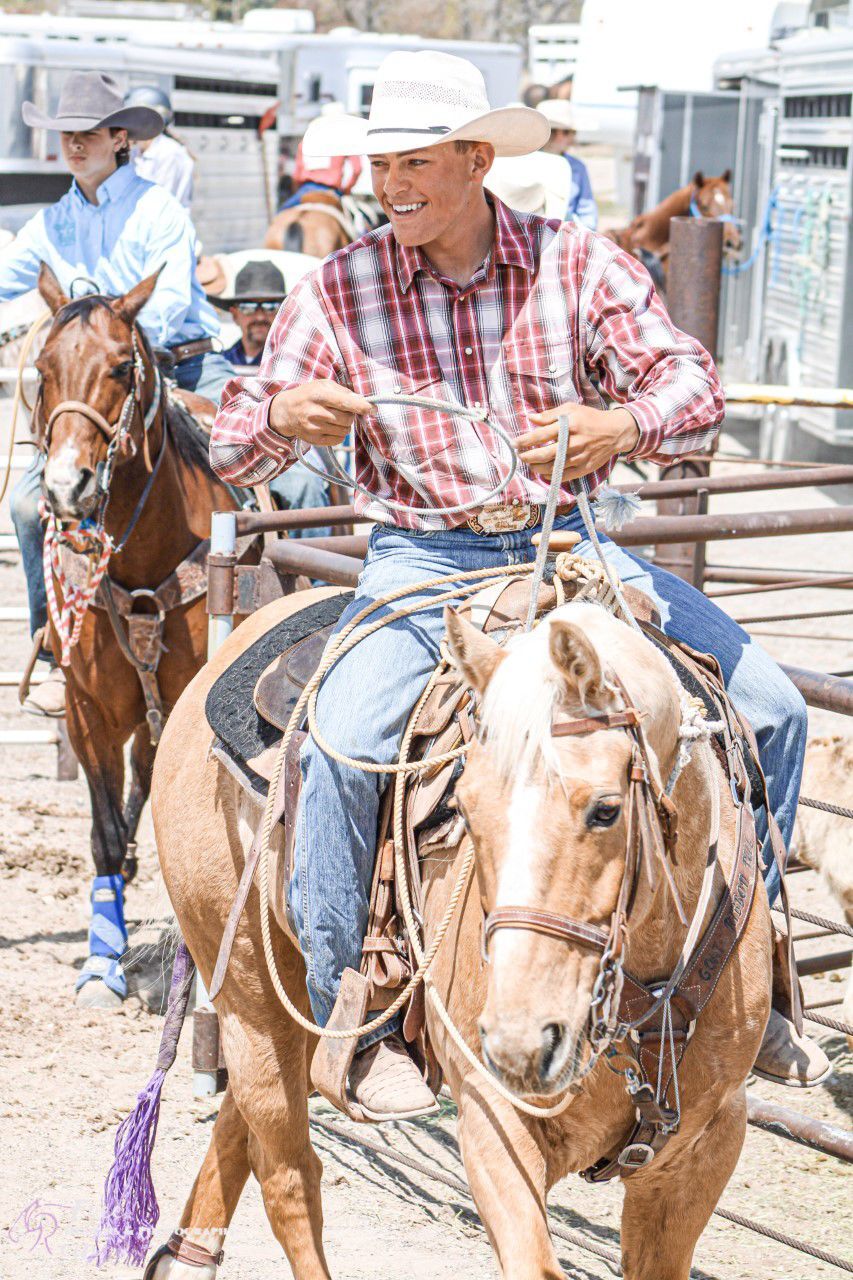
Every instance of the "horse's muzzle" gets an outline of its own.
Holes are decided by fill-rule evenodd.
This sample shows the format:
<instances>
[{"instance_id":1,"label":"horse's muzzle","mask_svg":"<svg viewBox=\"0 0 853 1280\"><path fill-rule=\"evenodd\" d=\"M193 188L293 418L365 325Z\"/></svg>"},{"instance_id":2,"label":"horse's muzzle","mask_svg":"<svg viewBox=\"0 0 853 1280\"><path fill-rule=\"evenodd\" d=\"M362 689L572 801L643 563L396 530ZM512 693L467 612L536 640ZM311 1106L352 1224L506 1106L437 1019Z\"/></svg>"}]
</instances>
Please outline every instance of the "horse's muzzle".
<instances>
[{"instance_id":1,"label":"horse's muzzle","mask_svg":"<svg viewBox=\"0 0 853 1280\"><path fill-rule=\"evenodd\" d=\"M488 1023L484 1017L479 1026L482 1056L486 1064L507 1086L527 1095L546 1097L561 1090L572 1081L580 1068L586 1038L584 1030L576 1031L563 1022L550 1021L538 1026L525 1020L508 1023L501 1021Z\"/></svg>"},{"instance_id":2,"label":"horse's muzzle","mask_svg":"<svg viewBox=\"0 0 853 1280\"><path fill-rule=\"evenodd\" d=\"M72 475L57 477L51 476L48 463L44 479L44 490L48 503L58 520L81 520L94 513L98 500L98 487L95 472L88 468L82 468Z\"/></svg>"}]
</instances>

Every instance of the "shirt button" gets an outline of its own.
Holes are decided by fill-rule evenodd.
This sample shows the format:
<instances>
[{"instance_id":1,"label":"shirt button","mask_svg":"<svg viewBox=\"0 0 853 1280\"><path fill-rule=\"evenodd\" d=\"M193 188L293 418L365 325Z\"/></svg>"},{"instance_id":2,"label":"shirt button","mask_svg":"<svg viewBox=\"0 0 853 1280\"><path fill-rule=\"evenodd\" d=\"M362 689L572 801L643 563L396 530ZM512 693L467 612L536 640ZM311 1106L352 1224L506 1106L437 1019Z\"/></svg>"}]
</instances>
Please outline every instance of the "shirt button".
<instances>
[{"instance_id":1,"label":"shirt button","mask_svg":"<svg viewBox=\"0 0 853 1280\"><path fill-rule=\"evenodd\" d=\"M465 347L464 352L467 356L471 356L473 353L473 348L469 346Z\"/></svg>"},{"instance_id":2,"label":"shirt button","mask_svg":"<svg viewBox=\"0 0 853 1280\"><path fill-rule=\"evenodd\" d=\"M475 401L474 402L474 407L478 409L482 407L481 401L477 400Z\"/></svg>"},{"instance_id":3,"label":"shirt button","mask_svg":"<svg viewBox=\"0 0 853 1280\"><path fill-rule=\"evenodd\" d=\"M556 371L556 366L553 362L548 366L550 374L551 373L555 373Z\"/></svg>"},{"instance_id":4,"label":"shirt button","mask_svg":"<svg viewBox=\"0 0 853 1280\"><path fill-rule=\"evenodd\" d=\"M402 386L398 384L394 386L394 393L397 394L401 394L402 390Z\"/></svg>"}]
</instances>

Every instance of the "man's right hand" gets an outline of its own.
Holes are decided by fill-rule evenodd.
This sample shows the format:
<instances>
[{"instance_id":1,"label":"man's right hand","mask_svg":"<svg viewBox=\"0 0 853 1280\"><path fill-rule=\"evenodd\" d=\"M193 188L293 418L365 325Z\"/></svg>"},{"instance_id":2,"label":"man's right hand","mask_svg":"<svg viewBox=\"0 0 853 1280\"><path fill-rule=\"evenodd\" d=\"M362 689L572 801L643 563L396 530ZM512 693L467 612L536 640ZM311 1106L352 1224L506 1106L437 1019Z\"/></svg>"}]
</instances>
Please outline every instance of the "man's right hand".
<instances>
[{"instance_id":1,"label":"man's right hand","mask_svg":"<svg viewBox=\"0 0 853 1280\"><path fill-rule=\"evenodd\" d=\"M330 446L340 444L351 430L354 417L375 412L375 407L366 399L332 380L315 380L276 394L272 400L269 413L269 426L279 435L288 439L298 438L311 446Z\"/></svg>"}]
</instances>

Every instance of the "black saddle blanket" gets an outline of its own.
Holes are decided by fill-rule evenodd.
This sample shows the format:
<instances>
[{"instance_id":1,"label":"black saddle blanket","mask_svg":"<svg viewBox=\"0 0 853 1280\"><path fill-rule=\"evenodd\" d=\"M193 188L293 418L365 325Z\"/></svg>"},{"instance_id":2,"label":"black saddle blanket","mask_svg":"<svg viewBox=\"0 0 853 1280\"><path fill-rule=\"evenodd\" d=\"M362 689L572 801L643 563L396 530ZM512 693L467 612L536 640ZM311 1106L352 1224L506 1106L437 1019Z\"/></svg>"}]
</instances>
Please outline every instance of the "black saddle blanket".
<instances>
[{"instance_id":1,"label":"black saddle blanket","mask_svg":"<svg viewBox=\"0 0 853 1280\"><path fill-rule=\"evenodd\" d=\"M352 597L352 593L344 593L317 602L291 615L273 627L248 648L217 680L209 691L205 706L206 718L221 747L256 789L266 793L267 782L245 764L253 759L280 740L281 732L258 714L253 699L255 685L265 669L284 652L316 631L336 622Z\"/></svg>"}]
</instances>

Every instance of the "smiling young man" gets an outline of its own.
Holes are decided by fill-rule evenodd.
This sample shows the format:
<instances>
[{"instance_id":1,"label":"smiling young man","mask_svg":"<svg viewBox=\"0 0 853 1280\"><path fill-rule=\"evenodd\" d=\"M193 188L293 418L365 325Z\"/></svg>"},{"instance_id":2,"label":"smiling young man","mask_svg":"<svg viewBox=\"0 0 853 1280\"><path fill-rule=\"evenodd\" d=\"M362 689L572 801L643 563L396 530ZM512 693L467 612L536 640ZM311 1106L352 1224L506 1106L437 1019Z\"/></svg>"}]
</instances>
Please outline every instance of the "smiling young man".
<instances>
[{"instance_id":1,"label":"smiling young man","mask_svg":"<svg viewBox=\"0 0 853 1280\"><path fill-rule=\"evenodd\" d=\"M84 290L119 296L159 269L157 287L138 318L153 345L170 348L175 359L174 376L180 386L217 401L231 368L212 347L220 326L197 281L195 269L195 232L186 212L170 193L139 176L130 163L130 140L155 138L164 128L162 116L148 105L125 105L115 80L97 72L75 72L66 77L54 117L45 114L27 102L22 112L27 126L59 132L63 158L74 182L61 200L37 213L0 253L0 302L34 289L42 262L47 263L69 297ZM38 512L44 458L38 457L12 491L11 508L27 580L32 635L47 623L47 609L42 561L43 528ZM60 717L65 711L64 676L53 664L46 680L31 690L23 707L33 713Z\"/></svg>"},{"instance_id":2,"label":"smiling young man","mask_svg":"<svg viewBox=\"0 0 853 1280\"><path fill-rule=\"evenodd\" d=\"M515 213L483 192L483 180L494 158L535 152L548 137L542 114L526 108L489 109L483 78L473 65L452 55L392 53L379 69L369 117L312 123L305 141L315 153L369 154L375 192L391 223L332 256L293 289L273 325L258 375L228 384L211 438L211 456L217 472L234 483L267 481L295 460L294 443L337 445L360 418L355 434L357 480L381 501L357 495L358 512L376 520L359 584L338 625L379 597L405 587L409 603L434 595L420 584L440 575L531 561L555 453L557 417L567 412L572 433L564 479L580 478L593 496L620 455L666 461L711 443L723 414L723 395L711 359L699 344L674 328L643 267L609 242L578 226ZM289 902L304 953L311 1006L320 1024L329 1020L345 965L359 969L373 868L382 777L341 766L308 740L302 754L303 785ZM605 541L606 554L620 577L653 597L666 631L718 657L734 701L756 730L774 810L787 839L792 831L805 741L803 700L771 660L727 617L691 586ZM443 628L440 606L378 630L335 665L320 690L316 713L322 733L341 753L386 764L396 759L407 716L438 660ZM350 1074L350 1091L369 1116L379 1118L419 1115L436 1105L393 1025L363 1039ZM515 440L520 466L495 507L481 504L499 480L498 447L486 427L418 408L370 405L367 395L409 393L484 408ZM801 1049L787 1025L768 1070L780 1077L796 1074ZM564 487L557 525L584 531L572 493ZM587 540L577 550L594 555Z\"/></svg>"}]
</instances>

